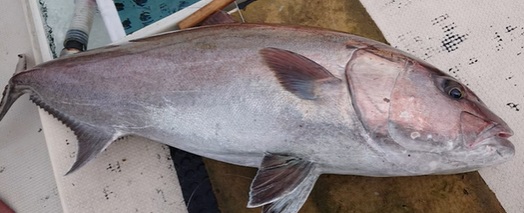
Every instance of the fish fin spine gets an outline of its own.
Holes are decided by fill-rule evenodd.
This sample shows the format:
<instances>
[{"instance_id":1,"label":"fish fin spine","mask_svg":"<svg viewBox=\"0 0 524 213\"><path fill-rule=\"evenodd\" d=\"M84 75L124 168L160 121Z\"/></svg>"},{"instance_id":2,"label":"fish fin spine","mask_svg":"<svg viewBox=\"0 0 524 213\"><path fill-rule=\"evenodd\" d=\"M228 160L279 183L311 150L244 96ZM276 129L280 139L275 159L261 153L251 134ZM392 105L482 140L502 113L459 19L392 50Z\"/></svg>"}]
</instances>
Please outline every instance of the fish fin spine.
<instances>
[{"instance_id":1,"label":"fish fin spine","mask_svg":"<svg viewBox=\"0 0 524 213\"><path fill-rule=\"evenodd\" d=\"M107 128L90 125L80 121L75 120L63 113L62 113L50 106L40 99L38 95L33 94L30 98L34 103L60 121L66 126L71 129L77 138L78 142L78 149L76 159L71 168L67 171L65 175L70 174L77 170L93 159L110 145L114 141L124 136L124 134L118 132L111 128Z\"/></svg>"}]
</instances>

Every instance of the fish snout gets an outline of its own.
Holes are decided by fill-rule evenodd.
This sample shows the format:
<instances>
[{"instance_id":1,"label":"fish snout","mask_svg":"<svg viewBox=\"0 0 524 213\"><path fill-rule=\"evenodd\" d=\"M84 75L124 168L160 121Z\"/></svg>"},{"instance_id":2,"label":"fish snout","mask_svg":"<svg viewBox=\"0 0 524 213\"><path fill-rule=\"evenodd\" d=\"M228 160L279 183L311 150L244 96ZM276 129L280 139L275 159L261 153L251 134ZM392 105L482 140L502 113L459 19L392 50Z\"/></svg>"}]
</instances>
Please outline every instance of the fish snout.
<instances>
[{"instance_id":1,"label":"fish snout","mask_svg":"<svg viewBox=\"0 0 524 213\"><path fill-rule=\"evenodd\" d=\"M503 158L508 158L513 156L515 152L514 145L507 139L513 135L513 131L505 124L496 124L481 132L474 144L474 147L478 147L483 146L490 147L495 150L498 155Z\"/></svg>"},{"instance_id":2,"label":"fish snout","mask_svg":"<svg viewBox=\"0 0 524 213\"><path fill-rule=\"evenodd\" d=\"M462 132L464 146L469 149L477 149L480 147L489 147L490 151L494 151L503 158L508 158L514 155L515 149L513 144L507 139L513 135L513 132L506 123L500 119L497 119L500 123L493 121L484 119L468 112L462 112L461 117L461 134Z\"/></svg>"}]
</instances>

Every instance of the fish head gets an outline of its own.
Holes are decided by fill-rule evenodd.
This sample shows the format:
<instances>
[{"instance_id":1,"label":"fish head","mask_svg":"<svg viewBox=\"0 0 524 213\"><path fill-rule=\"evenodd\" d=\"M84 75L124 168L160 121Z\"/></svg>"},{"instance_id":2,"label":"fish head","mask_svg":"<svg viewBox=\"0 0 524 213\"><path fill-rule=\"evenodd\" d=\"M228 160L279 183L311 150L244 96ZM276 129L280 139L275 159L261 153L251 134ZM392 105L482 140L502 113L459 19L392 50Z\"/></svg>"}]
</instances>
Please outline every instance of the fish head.
<instances>
[{"instance_id":1,"label":"fish head","mask_svg":"<svg viewBox=\"0 0 524 213\"><path fill-rule=\"evenodd\" d=\"M355 51L346 68L346 73L353 105L357 115L372 140L368 141L385 161L393 163L397 169L383 173L386 175L410 175L445 174L471 171L504 162L514 155L514 146L508 139L513 133L506 123L486 107L476 94L457 80L425 62L407 54L386 46L378 46L374 48L365 47Z\"/></svg>"},{"instance_id":2,"label":"fish head","mask_svg":"<svg viewBox=\"0 0 524 213\"><path fill-rule=\"evenodd\" d=\"M412 63L408 62L404 71L398 74L391 92L389 114L387 125L388 134L392 141L407 151L421 158L416 160L432 164L430 173L453 173L457 170L469 171L504 162L514 155L514 146L508 139L514 133L503 120L488 109L478 96L463 84L428 64L418 62Z\"/></svg>"}]
</instances>

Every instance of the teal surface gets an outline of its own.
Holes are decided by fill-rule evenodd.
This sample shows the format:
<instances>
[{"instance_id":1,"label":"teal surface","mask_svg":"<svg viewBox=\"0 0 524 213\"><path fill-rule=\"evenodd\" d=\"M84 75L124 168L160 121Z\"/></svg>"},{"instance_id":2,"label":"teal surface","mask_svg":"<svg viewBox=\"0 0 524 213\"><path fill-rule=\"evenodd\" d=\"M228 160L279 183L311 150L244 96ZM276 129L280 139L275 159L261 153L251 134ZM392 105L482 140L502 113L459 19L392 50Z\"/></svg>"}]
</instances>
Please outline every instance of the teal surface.
<instances>
[{"instance_id":1,"label":"teal surface","mask_svg":"<svg viewBox=\"0 0 524 213\"><path fill-rule=\"evenodd\" d=\"M193 4L199 0L114 0L115 5L125 30L126 34L130 34L152 23L172 14Z\"/></svg>"}]
</instances>

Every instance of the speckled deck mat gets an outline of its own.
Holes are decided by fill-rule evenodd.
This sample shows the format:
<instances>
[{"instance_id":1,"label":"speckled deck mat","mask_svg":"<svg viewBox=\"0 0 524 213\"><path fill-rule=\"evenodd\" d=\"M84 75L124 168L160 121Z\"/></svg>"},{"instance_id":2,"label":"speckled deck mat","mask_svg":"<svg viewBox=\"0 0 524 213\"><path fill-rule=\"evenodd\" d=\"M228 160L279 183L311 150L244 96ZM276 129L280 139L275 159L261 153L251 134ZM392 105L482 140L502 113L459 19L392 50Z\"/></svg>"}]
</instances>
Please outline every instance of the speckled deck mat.
<instances>
[{"instance_id":1,"label":"speckled deck mat","mask_svg":"<svg viewBox=\"0 0 524 213\"><path fill-rule=\"evenodd\" d=\"M524 101L524 53L524 4L519 1L484 1L480 2L471 0L461 1L446 0L436 1L400 0L395 1L387 0L361 0L364 5L389 42L393 45L425 60L460 80L476 93L495 114L499 115L513 129L514 135L509 139L514 143L516 156L508 162L489 168L479 170L482 177L493 191L507 212L524 212L524 181L522 177L524 173L524 147L521 143L524 139L524 116L522 108Z\"/></svg>"}]
</instances>

